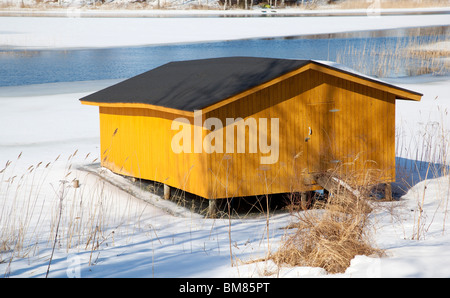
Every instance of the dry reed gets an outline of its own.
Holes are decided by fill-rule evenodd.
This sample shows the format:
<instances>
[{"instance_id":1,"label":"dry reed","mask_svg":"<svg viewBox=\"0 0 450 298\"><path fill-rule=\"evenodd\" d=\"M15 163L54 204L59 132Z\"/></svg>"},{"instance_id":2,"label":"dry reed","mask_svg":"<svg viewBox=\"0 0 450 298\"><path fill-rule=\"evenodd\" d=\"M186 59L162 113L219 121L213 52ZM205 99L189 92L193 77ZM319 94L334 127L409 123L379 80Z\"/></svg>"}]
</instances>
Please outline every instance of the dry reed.
<instances>
[{"instance_id":1,"label":"dry reed","mask_svg":"<svg viewBox=\"0 0 450 298\"><path fill-rule=\"evenodd\" d=\"M21 155L14 161L8 161L0 171L0 263L8 264L3 276L9 277L13 260L30 257L42 254L49 254L50 261L48 265L49 270L54 251L63 249L68 253L72 250L87 250L92 252L101 249L103 245L114 245L114 235L123 236L130 238L140 227L141 217L145 208L135 200L124 197L121 192L107 186L104 181L100 181L92 187L87 187L89 174L85 174L80 184L75 187L70 181L79 179L79 173L73 169L78 161L73 160L78 151L74 151L66 161L62 161L59 156L53 161L47 163L43 162L29 166L25 173L17 174L16 166L20 160ZM60 167L63 162L67 163L62 170L54 167L55 163ZM89 153L85 158L81 157L82 162L88 162ZM54 184L54 194L47 188ZM89 265L95 264L93 259ZM61 175L55 174L59 171Z\"/></svg>"},{"instance_id":2,"label":"dry reed","mask_svg":"<svg viewBox=\"0 0 450 298\"><path fill-rule=\"evenodd\" d=\"M278 264L287 264L291 266L307 266L324 268L328 273L339 273L344 272L349 265L351 260L357 255L381 255L382 251L374 248L372 246L366 238L366 228L367 216L363 214L352 214L344 213L333 204L327 204L327 206L322 214L315 212L303 212L299 217L299 221L296 227L297 231L290 237L287 240L279 250L271 256L272 260Z\"/></svg>"},{"instance_id":3,"label":"dry reed","mask_svg":"<svg viewBox=\"0 0 450 298\"><path fill-rule=\"evenodd\" d=\"M296 231L289 235L283 243L278 251L268 257L279 265L321 267L329 273L343 273L349 266L352 259L357 255L372 255L383 256L383 251L373 247L370 237L371 224L369 218L372 211L368 196L371 184L366 184L367 191L363 191L362 187L355 191L356 195L341 188L335 189L329 195L327 201L319 201L310 209L296 213L298 221L288 227Z\"/></svg>"},{"instance_id":4,"label":"dry reed","mask_svg":"<svg viewBox=\"0 0 450 298\"><path fill-rule=\"evenodd\" d=\"M447 33L438 30L429 29L426 34L426 38L420 36L421 32L412 32L409 36L387 39L385 45L381 48L374 40L368 39L361 45L349 45L336 53L336 62L346 65L364 74L379 77L413 76L425 74L442 75L450 73L450 51L446 48L449 42L450 38Z\"/></svg>"}]
</instances>

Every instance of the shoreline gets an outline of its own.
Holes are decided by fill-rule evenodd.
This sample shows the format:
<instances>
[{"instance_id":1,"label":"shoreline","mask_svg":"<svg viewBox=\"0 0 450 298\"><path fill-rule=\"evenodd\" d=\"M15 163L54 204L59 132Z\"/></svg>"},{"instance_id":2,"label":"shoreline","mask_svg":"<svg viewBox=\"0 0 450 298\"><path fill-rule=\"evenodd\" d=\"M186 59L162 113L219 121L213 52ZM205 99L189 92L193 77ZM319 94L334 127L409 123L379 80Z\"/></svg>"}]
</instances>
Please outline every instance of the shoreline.
<instances>
[{"instance_id":1,"label":"shoreline","mask_svg":"<svg viewBox=\"0 0 450 298\"><path fill-rule=\"evenodd\" d=\"M450 7L410 8L391 8L369 9L312 9L286 8L248 9L250 10L238 9L223 10L221 9L118 9L91 9L81 8L74 6L70 6L65 8L54 8L44 9L38 8L6 9L0 9L0 17L69 17L92 18L179 18L187 17L189 18L202 17L314 17L349 16L366 16L370 17L385 16L408 15L431 15L450 14Z\"/></svg>"},{"instance_id":2,"label":"shoreline","mask_svg":"<svg viewBox=\"0 0 450 298\"><path fill-rule=\"evenodd\" d=\"M72 11L65 17L6 17L0 17L0 48L10 50L23 49L81 49L144 46L223 41L265 38L291 38L309 35L317 35L380 30L438 26L450 26L450 18L447 14L427 15L346 16L302 17L151 17L146 18L130 17L80 17L84 13ZM120 11L114 12L120 16Z\"/></svg>"}]
</instances>

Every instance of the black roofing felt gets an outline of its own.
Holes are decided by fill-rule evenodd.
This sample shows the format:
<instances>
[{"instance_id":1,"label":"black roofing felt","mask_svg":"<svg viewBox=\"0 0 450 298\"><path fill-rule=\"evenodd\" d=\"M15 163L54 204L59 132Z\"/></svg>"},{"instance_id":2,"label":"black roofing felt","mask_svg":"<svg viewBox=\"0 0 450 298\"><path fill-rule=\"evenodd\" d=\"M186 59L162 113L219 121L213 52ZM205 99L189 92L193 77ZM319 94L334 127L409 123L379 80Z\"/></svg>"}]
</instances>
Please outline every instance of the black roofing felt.
<instances>
[{"instance_id":1,"label":"black roofing felt","mask_svg":"<svg viewBox=\"0 0 450 298\"><path fill-rule=\"evenodd\" d=\"M313 60L298 60L251 57L227 57L223 58L217 58L172 62L166 64L79 99L83 101L97 103L140 103L166 107L186 111L192 111L204 108L266 82L310 63L315 63L371 81L421 95L420 93L408 90L343 69L336 68Z\"/></svg>"},{"instance_id":2,"label":"black roofing felt","mask_svg":"<svg viewBox=\"0 0 450 298\"><path fill-rule=\"evenodd\" d=\"M295 60L248 57L229 57L219 58L171 62L79 99L83 101L101 103L144 103L187 111L192 111L204 108L227 98L264 83L284 74L308 64L311 60Z\"/></svg>"}]
</instances>

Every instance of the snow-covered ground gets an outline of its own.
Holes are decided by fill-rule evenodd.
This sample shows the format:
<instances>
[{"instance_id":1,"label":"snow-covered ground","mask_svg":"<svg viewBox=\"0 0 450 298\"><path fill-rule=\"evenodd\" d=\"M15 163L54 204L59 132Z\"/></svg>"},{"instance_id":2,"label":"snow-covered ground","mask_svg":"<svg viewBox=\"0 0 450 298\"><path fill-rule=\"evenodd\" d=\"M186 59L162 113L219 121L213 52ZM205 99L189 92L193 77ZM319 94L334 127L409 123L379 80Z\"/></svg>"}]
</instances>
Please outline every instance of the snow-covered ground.
<instances>
[{"instance_id":1,"label":"snow-covered ground","mask_svg":"<svg viewBox=\"0 0 450 298\"><path fill-rule=\"evenodd\" d=\"M83 216L86 223L80 224L85 234L93 236L86 231L98 225L107 225L102 231L100 248L93 250L86 242L67 250L67 240L61 240L53 257L50 277L61 277L76 274L86 277L255 277L267 275L269 271L276 276L287 277L325 275L324 271L317 268L277 268L270 263L230 266L229 237L228 232L231 227L232 258L247 261L264 256L268 248L275 250L286 230L279 229L294 220L288 213L271 216L269 228L270 239L266 240L266 219L263 214L260 218L226 219L204 219L188 212L166 213L165 209L177 210L156 197L150 198L157 207L134 198L126 192L100 180L95 175L77 170L77 167L92 165L99 154L98 110L78 104L77 99L114 81L43 84L33 86L0 88L2 110L0 144L1 167L9 160L13 162L2 175L1 190L2 217L9 216L14 219L16 228L25 226L31 239L25 241L33 250L22 249L27 255L23 258L15 257L13 263L0 263L0 272L19 277L45 277L50 254L51 240L49 236L57 218L61 180L66 180L64 200L63 235L70 235L70 221ZM413 186L402 199L400 207L390 209L390 202L375 216L375 244L388 252L386 258L357 257L345 274L338 276L399 277L417 276L421 277L450 276L450 240L447 213L450 185L449 176L434 179L427 179ZM424 124L439 120L450 108L450 78L441 81L403 83L402 86L425 93L421 103L399 101L397 111L398 123L413 130L411 136L421 133L420 121ZM77 177L82 185L76 190L70 182ZM418 229L419 204L423 206L422 220ZM17 210L29 209L31 216ZM7 179L15 176L15 180L10 184ZM29 173L31 164L37 169ZM82 231L76 231L74 238ZM70 156L77 150L74 158Z\"/></svg>"},{"instance_id":2,"label":"snow-covered ground","mask_svg":"<svg viewBox=\"0 0 450 298\"><path fill-rule=\"evenodd\" d=\"M245 263L265 256L269 251L275 251L288 231L282 228L295 220L295 216L285 213L271 214L268 222L266 215L236 219L205 219L152 195L131 187L118 176L111 176L121 188L108 183L92 173L80 170L79 167L98 164L99 148L98 109L81 105L77 99L116 82L106 81L61 83L0 88L1 118L0 123L0 247L4 252L0 256L0 275L12 277L45 277L50 262L49 277L328 277L450 277L450 237L447 211L450 198L450 177L440 175L424 178L427 167L418 170L407 166L398 173L415 176L407 192L398 203L385 203L373 216L375 246L386 250L387 256L382 258L356 256L344 274L328 275L323 269L306 267L277 267L271 262ZM24 18L0 18L0 45L15 47L96 47L218 40L266 36L289 35L411 26L449 24L448 17L434 16L393 17L370 18L365 17L277 18L146 19ZM398 101L397 111L398 138L402 140L398 157L423 161L432 155L419 158L415 155L428 133L436 132L433 143L449 146L450 77L421 77L391 80L398 85L425 94L421 102ZM80 180L80 188L73 187L73 179ZM57 227L59 237L55 243L54 238ZM433 162L439 161L433 154Z\"/></svg>"},{"instance_id":3,"label":"snow-covered ground","mask_svg":"<svg viewBox=\"0 0 450 298\"><path fill-rule=\"evenodd\" d=\"M0 47L45 48L81 48L127 46L138 46L164 44L245 39L254 38L296 36L310 34L338 33L343 32L440 25L450 25L450 18L448 14L437 14L432 16L426 15L348 16L332 17L251 17L193 17L165 18L87 18L71 17L67 18L43 17L31 17L27 18L13 17L0 17ZM121 11L115 11L119 16ZM227 13L234 14L235 10Z\"/></svg>"}]
</instances>

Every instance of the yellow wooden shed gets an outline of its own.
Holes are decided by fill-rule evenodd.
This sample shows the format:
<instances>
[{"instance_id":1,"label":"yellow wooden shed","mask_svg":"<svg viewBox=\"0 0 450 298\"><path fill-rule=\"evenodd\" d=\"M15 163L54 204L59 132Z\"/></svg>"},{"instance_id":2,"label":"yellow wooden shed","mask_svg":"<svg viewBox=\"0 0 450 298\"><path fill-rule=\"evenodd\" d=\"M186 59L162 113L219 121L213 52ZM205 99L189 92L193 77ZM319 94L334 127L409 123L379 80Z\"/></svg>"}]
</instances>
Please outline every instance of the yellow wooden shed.
<instances>
[{"instance_id":1,"label":"yellow wooden shed","mask_svg":"<svg viewBox=\"0 0 450 298\"><path fill-rule=\"evenodd\" d=\"M101 155L101 165L118 174L156 181L208 199L309 191L321 188L314 180L314 174L332 170L349 173L373 171L385 182L395 181L395 103L397 99L419 101L423 95L355 72L334 63L317 61L248 57L219 58L172 62L161 66L80 99L83 104L99 106Z\"/></svg>"}]
</instances>

